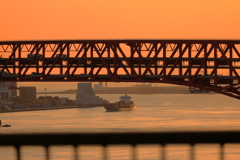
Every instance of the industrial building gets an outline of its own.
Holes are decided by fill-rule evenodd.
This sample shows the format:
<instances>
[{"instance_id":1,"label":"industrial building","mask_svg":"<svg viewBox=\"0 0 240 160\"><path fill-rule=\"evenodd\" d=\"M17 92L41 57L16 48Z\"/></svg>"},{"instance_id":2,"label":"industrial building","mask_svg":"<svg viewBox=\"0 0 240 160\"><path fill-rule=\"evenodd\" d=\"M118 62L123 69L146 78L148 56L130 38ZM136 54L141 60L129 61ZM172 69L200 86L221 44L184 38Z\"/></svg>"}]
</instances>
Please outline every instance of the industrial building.
<instances>
[{"instance_id":1,"label":"industrial building","mask_svg":"<svg viewBox=\"0 0 240 160\"><path fill-rule=\"evenodd\" d=\"M11 101L12 99L17 97L17 82L0 82L0 97L2 101Z\"/></svg>"},{"instance_id":2,"label":"industrial building","mask_svg":"<svg viewBox=\"0 0 240 160\"><path fill-rule=\"evenodd\" d=\"M94 84L94 90L106 90L107 88L107 81L104 88L103 83L104 82L99 82L98 84Z\"/></svg>"},{"instance_id":3,"label":"industrial building","mask_svg":"<svg viewBox=\"0 0 240 160\"><path fill-rule=\"evenodd\" d=\"M19 87L19 93L20 91L19 97L20 95L20 101L23 102L31 102L36 101L36 96L37 98L36 92L37 94L36 89L36 87Z\"/></svg>"},{"instance_id":4,"label":"industrial building","mask_svg":"<svg viewBox=\"0 0 240 160\"><path fill-rule=\"evenodd\" d=\"M102 106L103 104L103 99L98 96L96 96L93 90L92 85L91 83L78 83L78 91L76 97L76 104L82 106L93 106L91 107L98 106Z\"/></svg>"}]
</instances>

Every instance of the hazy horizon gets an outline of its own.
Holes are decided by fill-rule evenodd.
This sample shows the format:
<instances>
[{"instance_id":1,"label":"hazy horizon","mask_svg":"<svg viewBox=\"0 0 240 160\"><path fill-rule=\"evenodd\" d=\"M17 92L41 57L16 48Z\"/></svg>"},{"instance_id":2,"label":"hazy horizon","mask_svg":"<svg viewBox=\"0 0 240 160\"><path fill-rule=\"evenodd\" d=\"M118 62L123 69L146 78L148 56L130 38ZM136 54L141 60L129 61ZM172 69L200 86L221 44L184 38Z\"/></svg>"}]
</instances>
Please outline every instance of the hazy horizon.
<instances>
[{"instance_id":1,"label":"hazy horizon","mask_svg":"<svg viewBox=\"0 0 240 160\"><path fill-rule=\"evenodd\" d=\"M19 87L23 86L27 87L28 86L33 86L37 88L37 92L45 92L45 88L47 88L47 92L64 91L70 89L77 89L77 83L91 83L89 82L17 82L17 86ZM133 85L136 85L137 83L130 82L128 83L121 82L121 83L112 82L108 82L108 87L129 87ZM172 86L172 84L158 83L153 83L154 86ZM92 86L93 88L93 84L96 84L100 82L93 82ZM103 82L104 87L105 86L105 82ZM175 85L178 86L180 85ZM138 84L140 84L139 82Z\"/></svg>"}]
</instances>

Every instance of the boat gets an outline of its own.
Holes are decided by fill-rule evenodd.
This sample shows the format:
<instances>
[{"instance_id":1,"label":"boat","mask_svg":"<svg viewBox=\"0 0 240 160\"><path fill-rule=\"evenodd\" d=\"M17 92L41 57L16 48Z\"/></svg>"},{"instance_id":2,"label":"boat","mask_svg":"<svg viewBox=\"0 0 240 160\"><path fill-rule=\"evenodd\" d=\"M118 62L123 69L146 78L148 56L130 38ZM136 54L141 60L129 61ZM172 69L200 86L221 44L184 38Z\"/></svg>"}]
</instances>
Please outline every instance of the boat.
<instances>
[{"instance_id":1,"label":"boat","mask_svg":"<svg viewBox=\"0 0 240 160\"><path fill-rule=\"evenodd\" d=\"M104 103L104 108L105 108L107 112L116 111L130 111L135 109L136 107L135 103L132 100L131 102L131 97L126 94L123 96L119 97L120 99L120 101L113 103L109 103L109 102L105 100Z\"/></svg>"},{"instance_id":2,"label":"boat","mask_svg":"<svg viewBox=\"0 0 240 160\"><path fill-rule=\"evenodd\" d=\"M11 127L11 125L7 124L3 125L1 126L3 127Z\"/></svg>"},{"instance_id":3,"label":"boat","mask_svg":"<svg viewBox=\"0 0 240 160\"><path fill-rule=\"evenodd\" d=\"M210 93L210 91L202 89L197 89L193 88L195 89L190 88L189 91L191 93Z\"/></svg>"}]
</instances>

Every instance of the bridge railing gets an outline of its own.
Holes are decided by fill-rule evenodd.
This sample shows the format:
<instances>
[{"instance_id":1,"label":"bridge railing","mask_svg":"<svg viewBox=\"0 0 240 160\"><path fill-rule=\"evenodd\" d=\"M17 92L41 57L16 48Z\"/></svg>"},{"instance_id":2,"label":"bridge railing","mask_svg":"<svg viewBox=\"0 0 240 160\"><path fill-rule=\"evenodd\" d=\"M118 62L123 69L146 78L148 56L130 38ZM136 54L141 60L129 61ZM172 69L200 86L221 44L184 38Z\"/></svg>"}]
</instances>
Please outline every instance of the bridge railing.
<instances>
[{"instance_id":1,"label":"bridge railing","mask_svg":"<svg viewBox=\"0 0 240 160\"><path fill-rule=\"evenodd\" d=\"M217 152L219 158L222 160L226 157L225 154L225 144L240 144L240 131L220 132L214 131L216 132L151 132L153 133L148 132L132 133L127 132L121 133L94 133L54 134L23 134L19 135L15 134L7 135L0 135L0 147L11 146L15 147L16 151L16 156L17 160L21 160L21 147L28 146L43 146L45 149L45 159L49 160L51 156L49 149L50 146L62 146L69 145L73 146L74 150L73 154L74 160L78 160L80 156L77 148L86 145L93 145L102 146L102 159L106 160L109 159L108 152L108 145L130 145L132 149L130 158L136 160L139 158L138 152L136 152L137 145L155 144L160 145L159 150L161 150L158 159L169 159L166 153L166 145L171 144L188 144L189 148L189 159L194 160L196 155L195 150L197 144L217 144L221 147L218 153Z\"/></svg>"}]
</instances>

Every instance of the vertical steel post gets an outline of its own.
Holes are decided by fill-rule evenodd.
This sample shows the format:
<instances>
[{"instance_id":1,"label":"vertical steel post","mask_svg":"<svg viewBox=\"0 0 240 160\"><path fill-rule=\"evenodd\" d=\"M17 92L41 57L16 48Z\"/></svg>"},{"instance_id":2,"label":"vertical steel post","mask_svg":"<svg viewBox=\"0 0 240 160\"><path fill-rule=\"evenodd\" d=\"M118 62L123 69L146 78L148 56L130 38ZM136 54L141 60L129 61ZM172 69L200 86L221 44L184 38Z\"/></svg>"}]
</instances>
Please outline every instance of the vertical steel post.
<instances>
[{"instance_id":1,"label":"vertical steel post","mask_svg":"<svg viewBox=\"0 0 240 160\"><path fill-rule=\"evenodd\" d=\"M214 85L216 88L217 84L217 75L218 77L217 72L218 74L217 69L218 65L217 60L217 47L215 43L214 46Z\"/></svg>"},{"instance_id":2,"label":"vertical steel post","mask_svg":"<svg viewBox=\"0 0 240 160\"><path fill-rule=\"evenodd\" d=\"M67 80L70 80L70 73L69 75L70 65L71 65L70 62L69 58L70 56L70 44L67 44L67 62L66 60L67 69L65 74L67 75Z\"/></svg>"},{"instance_id":3,"label":"vertical steel post","mask_svg":"<svg viewBox=\"0 0 240 160\"><path fill-rule=\"evenodd\" d=\"M179 67L179 75L182 75L182 55L185 54L181 52L183 51L182 48L183 44L177 44L180 45L179 50L179 65L178 63ZM185 43L185 45L186 45L186 44Z\"/></svg>"},{"instance_id":4,"label":"vertical steel post","mask_svg":"<svg viewBox=\"0 0 240 160\"><path fill-rule=\"evenodd\" d=\"M45 89L45 108L46 106L46 92L47 88L43 88Z\"/></svg>"},{"instance_id":5,"label":"vertical steel post","mask_svg":"<svg viewBox=\"0 0 240 160\"><path fill-rule=\"evenodd\" d=\"M20 76L21 74L22 67L21 64L22 66L21 61L21 46L19 43L18 48L18 72ZM15 62L14 61L14 65L13 68L14 66L13 73L16 74Z\"/></svg>"},{"instance_id":6,"label":"vertical steel post","mask_svg":"<svg viewBox=\"0 0 240 160\"><path fill-rule=\"evenodd\" d=\"M163 47L163 66L162 70L164 78L166 75L166 69L167 65L166 56L166 50L167 44L165 43L161 45L165 45Z\"/></svg>"},{"instance_id":7,"label":"vertical steel post","mask_svg":"<svg viewBox=\"0 0 240 160\"><path fill-rule=\"evenodd\" d=\"M155 59L155 73L153 74L158 75L158 56L156 56ZM153 48L154 46L155 55L158 54L159 55L157 52L157 44L153 43L152 46Z\"/></svg>"},{"instance_id":8,"label":"vertical steel post","mask_svg":"<svg viewBox=\"0 0 240 160\"><path fill-rule=\"evenodd\" d=\"M208 69L207 65L207 61L205 61L204 66L204 75L207 75L208 74L208 70L207 67ZM204 57L208 56L207 55L207 44L201 44L204 45Z\"/></svg>"},{"instance_id":9,"label":"vertical steel post","mask_svg":"<svg viewBox=\"0 0 240 160\"><path fill-rule=\"evenodd\" d=\"M188 73L188 82L189 84L192 76L192 68L191 70L192 64L192 55L190 54L192 54L191 50L192 44L188 44L188 69L187 67Z\"/></svg>"},{"instance_id":10,"label":"vertical steel post","mask_svg":"<svg viewBox=\"0 0 240 160\"><path fill-rule=\"evenodd\" d=\"M230 55L229 56L231 64L233 65L233 61L231 60L233 57L233 46L229 44L227 44L229 48L230 54L229 52ZM231 67L229 67L229 76L233 76L233 73Z\"/></svg>"}]
</instances>

